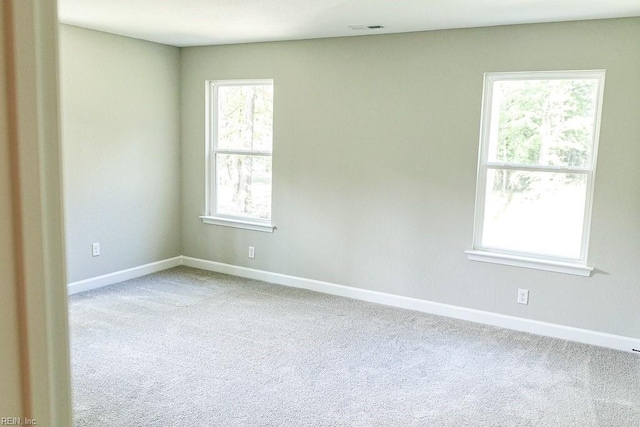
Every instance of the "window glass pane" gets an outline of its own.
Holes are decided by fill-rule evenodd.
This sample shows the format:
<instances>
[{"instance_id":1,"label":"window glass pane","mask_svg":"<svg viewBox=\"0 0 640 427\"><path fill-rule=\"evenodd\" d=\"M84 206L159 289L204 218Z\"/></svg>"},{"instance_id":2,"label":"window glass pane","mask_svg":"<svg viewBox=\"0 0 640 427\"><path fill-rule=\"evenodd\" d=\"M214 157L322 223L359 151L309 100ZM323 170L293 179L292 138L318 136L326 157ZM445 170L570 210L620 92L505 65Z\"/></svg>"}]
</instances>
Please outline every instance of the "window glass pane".
<instances>
[{"instance_id":1,"label":"window glass pane","mask_svg":"<svg viewBox=\"0 0 640 427\"><path fill-rule=\"evenodd\" d=\"M218 149L272 151L273 119L273 85L250 85L226 86L222 85L217 88L218 95L217 118L217 137Z\"/></svg>"},{"instance_id":2,"label":"window glass pane","mask_svg":"<svg viewBox=\"0 0 640 427\"><path fill-rule=\"evenodd\" d=\"M483 229L483 247L496 248L569 258L580 259L587 178L586 174L531 172L489 169L487 177L486 202Z\"/></svg>"},{"instance_id":3,"label":"window glass pane","mask_svg":"<svg viewBox=\"0 0 640 427\"><path fill-rule=\"evenodd\" d=\"M489 143L489 161L494 161L512 164L523 164L557 166L590 167L591 159L597 98L597 79L556 79L554 80L533 80L499 81L494 82L493 89Z\"/></svg>"},{"instance_id":4,"label":"window glass pane","mask_svg":"<svg viewBox=\"0 0 640 427\"><path fill-rule=\"evenodd\" d=\"M271 173L272 161L270 156L235 155L216 154L216 213L220 214L255 218L269 220L271 211Z\"/></svg>"}]
</instances>

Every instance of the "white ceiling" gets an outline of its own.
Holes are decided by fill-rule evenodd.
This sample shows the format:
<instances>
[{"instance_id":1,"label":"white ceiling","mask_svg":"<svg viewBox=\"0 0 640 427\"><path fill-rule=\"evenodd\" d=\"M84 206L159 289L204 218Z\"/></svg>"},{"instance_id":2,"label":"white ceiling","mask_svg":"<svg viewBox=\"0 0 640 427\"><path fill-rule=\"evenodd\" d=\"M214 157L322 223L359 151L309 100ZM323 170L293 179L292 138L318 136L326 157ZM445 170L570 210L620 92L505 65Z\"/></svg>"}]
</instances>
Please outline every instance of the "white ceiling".
<instances>
[{"instance_id":1,"label":"white ceiling","mask_svg":"<svg viewBox=\"0 0 640 427\"><path fill-rule=\"evenodd\" d=\"M175 46L190 46L320 38L472 27L621 17L640 16L640 0L58 0L60 22ZM385 29L368 31L352 31L348 25L383 24Z\"/></svg>"}]
</instances>

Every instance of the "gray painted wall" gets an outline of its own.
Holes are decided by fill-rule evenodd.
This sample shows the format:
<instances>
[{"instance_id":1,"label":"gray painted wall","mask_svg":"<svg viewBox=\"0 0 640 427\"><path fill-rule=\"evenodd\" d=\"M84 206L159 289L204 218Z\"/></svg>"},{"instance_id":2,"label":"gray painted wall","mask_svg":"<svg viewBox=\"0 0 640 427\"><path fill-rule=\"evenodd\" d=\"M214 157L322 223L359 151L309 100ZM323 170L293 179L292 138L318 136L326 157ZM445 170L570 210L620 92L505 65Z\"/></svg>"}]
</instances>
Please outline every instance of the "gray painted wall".
<instances>
[{"instance_id":1,"label":"gray painted wall","mask_svg":"<svg viewBox=\"0 0 640 427\"><path fill-rule=\"evenodd\" d=\"M182 49L182 226L184 255L488 311L627 336L640 337L640 261L640 70L640 18L629 19L439 31L407 34ZM468 261L463 251L471 248L483 73L491 71L590 69L607 69L604 105L593 213L589 264L598 270L591 278ZM278 230L271 234L205 225L199 219L204 207L204 80L241 78L275 78L275 119L273 218ZM518 287L530 289L530 305L515 304ZM247 259L247 246L256 246L256 260Z\"/></svg>"},{"instance_id":2,"label":"gray painted wall","mask_svg":"<svg viewBox=\"0 0 640 427\"><path fill-rule=\"evenodd\" d=\"M179 70L180 52L178 48L62 25L60 31L61 100L64 164L68 281L73 282L181 255L180 209L179 92ZM91 256L91 242L100 242L102 255L95 258Z\"/></svg>"}]
</instances>

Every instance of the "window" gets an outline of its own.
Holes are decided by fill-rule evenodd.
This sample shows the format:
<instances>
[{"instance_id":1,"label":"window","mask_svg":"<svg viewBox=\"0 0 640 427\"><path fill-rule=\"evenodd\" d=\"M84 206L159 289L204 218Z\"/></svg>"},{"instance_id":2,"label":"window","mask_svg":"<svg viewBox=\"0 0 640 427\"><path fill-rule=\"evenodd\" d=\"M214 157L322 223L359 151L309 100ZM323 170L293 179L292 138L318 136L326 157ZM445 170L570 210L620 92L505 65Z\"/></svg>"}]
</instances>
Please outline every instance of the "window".
<instances>
[{"instance_id":1,"label":"window","mask_svg":"<svg viewBox=\"0 0 640 427\"><path fill-rule=\"evenodd\" d=\"M516 73L489 73L485 75L479 158L473 251L467 251L469 259L589 276L592 269L586 265L593 189L604 79L604 70Z\"/></svg>"},{"instance_id":2,"label":"window","mask_svg":"<svg viewBox=\"0 0 640 427\"><path fill-rule=\"evenodd\" d=\"M206 165L206 214L201 217L205 223L272 232L274 228L271 222L273 123L273 80L240 80L236 81L206 81L207 160Z\"/></svg>"}]
</instances>

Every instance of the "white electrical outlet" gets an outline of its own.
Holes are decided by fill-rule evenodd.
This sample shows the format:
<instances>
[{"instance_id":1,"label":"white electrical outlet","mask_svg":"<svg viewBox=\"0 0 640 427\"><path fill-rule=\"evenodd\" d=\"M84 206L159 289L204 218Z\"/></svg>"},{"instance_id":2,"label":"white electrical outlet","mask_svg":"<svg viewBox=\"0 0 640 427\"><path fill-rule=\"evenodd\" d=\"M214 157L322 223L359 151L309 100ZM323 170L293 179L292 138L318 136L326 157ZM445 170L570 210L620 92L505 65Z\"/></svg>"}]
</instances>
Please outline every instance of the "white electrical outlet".
<instances>
[{"instance_id":1,"label":"white electrical outlet","mask_svg":"<svg viewBox=\"0 0 640 427\"><path fill-rule=\"evenodd\" d=\"M248 254L248 258L254 259L255 257L255 247L251 246L249 246Z\"/></svg>"},{"instance_id":2,"label":"white electrical outlet","mask_svg":"<svg viewBox=\"0 0 640 427\"><path fill-rule=\"evenodd\" d=\"M92 246L92 256L95 257L99 256L100 254L100 243L93 243Z\"/></svg>"},{"instance_id":3,"label":"white electrical outlet","mask_svg":"<svg viewBox=\"0 0 640 427\"><path fill-rule=\"evenodd\" d=\"M522 304L528 305L529 295L529 291L525 289L518 289L517 303Z\"/></svg>"}]
</instances>

